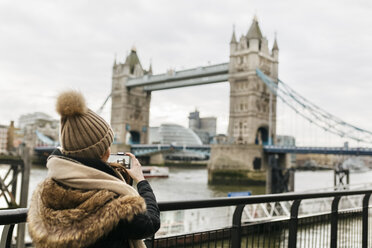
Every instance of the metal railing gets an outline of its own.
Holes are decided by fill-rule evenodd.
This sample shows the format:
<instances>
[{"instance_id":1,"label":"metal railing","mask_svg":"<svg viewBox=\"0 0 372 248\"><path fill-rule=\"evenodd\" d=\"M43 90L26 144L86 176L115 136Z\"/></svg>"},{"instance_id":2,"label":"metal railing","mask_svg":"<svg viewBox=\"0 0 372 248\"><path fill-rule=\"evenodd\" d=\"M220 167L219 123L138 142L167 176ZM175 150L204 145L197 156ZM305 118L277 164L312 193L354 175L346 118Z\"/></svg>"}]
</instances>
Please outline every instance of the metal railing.
<instances>
[{"instance_id":1,"label":"metal railing","mask_svg":"<svg viewBox=\"0 0 372 248\"><path fill-rule=\"evenodd\" d=\"M0 248L10 248L12 244L13 231L16 224L25 223L26 221L28 209L26 208L19 208L17 209L5 210L1 210L0 213L0 223L3 227L3 229L0 242Z\"/></svg>"},{"instance_id":2,"label":"metal railing","mask_svg":"<svg viewBox=\"0 0 372 248\"><path fill-rule=\"evenodd\" d=\"M236 206L232 219L232 225L224 228L180 235L147 239L146 243L148 247L231 247L287 247L291 248L300 247L368 247L372 244L368 237L372 237L371 226L372 216L369 212L369 202L372 190L354 190L352 191L345 191L310 193L291 193L230 198L219 198L203 200L160 202L159 207L162 212L168 211L210 208ZM291 201L290 218L276 219L260 222L242 222L242 214L246 205L278 202ZM26 222L27 209L17 209L0 211L0 225L4 225L0 248L11 247L12 233L15 224ZM299 216L299 209L303 200L316 199L321 198L333 198L330 212L307 216ZM345 210L339 210L339 204L342 197L361 195L362 199L359 207Z\"/></svg>"}]
</instances>

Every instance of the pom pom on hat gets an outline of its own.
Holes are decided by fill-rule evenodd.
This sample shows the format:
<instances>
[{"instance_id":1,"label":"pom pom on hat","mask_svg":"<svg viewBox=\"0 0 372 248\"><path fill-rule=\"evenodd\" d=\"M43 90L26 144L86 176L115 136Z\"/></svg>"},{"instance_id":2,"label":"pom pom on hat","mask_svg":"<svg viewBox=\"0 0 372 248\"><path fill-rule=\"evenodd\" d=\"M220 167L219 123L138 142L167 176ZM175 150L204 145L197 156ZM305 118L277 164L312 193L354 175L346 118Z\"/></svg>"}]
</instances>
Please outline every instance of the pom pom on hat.
<instances>
[{"instance_id":1,"label":"pom pom on hat","mask_svg":"<svg viewBox=\"0 0 372 248\"><path fill-rule=\"evenodd\" d=\"M60 124L60 140L62 153L69 156L84 158L101 159L103 155L108 149L112 143L114 138L113 130L107 122L101 117L88 108L82 93L72 90L62 92L57 98L56 107L57 112L61 115Z\"/></svg>"},{"instance_id":2,"label":"pom pom on hat","mask_svg":"<svg viewBox=\"0 0 372 248\"><path fill-rule=\"evenodd\" d=\"M87 113L88 109L86 105L85 99L81 93L76 91L70 90L71 91L67 91L63 92L58 96L56 106L56 111L63 117L79 115L83 115L83 114Z\"/></svg>"}]
</instances>

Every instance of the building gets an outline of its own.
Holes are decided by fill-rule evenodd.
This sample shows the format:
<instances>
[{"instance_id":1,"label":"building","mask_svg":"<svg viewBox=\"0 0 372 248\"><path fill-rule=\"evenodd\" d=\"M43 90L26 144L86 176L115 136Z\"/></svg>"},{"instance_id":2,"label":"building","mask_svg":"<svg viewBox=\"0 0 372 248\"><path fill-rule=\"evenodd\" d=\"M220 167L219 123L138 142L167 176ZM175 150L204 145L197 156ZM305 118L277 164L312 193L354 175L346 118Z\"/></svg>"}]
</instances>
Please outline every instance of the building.
<instances>
[{"instance_id":1,"label":"building","mask_svg":"<svg viewBox=\"0 0 372 248\"><path fill-rule=\"evenodd\" d=\"M161 144L161 137L159 133L159 127L149 127L149 138L148 136L149 142L147 143L152 144Z\"/></svg>"},{"instance_id":2,"label":"building","mask_svg":"<svg viewBox=\"0 0 372 248\"><path fill-rule=\"evenodd\" d=\"M192 130L176 124L163 124L159 127L149 127L149 144L169 145L176 146L198 146L202 145L202 142L198 135ZM193 161L208 160L209 157L204 154L197 152L184 149L164 153L157 157L157 159L162 158L156 162L154 162L153 158L150 159L150 163L158 164L162 164L166 161Z\"/></svg>"},{"instance_id":3,"label":"building","mask_svg":"<svg viewBox=\"0 0 372 248\"><path fill-rule=\"evenodd\" d=\"M52 118L48 115L44 113L39 112L35 112L35 113L23 115L19 119L19 124L21 131L23 134L23 141L27 147L29 147L31 151L38 147L54 147L58 145L59 137L59 121Z\"/></svg>"},{"instance_id":4,"label":"building","mask_svg":"<svg viewBox=\"0 0 372 248\"><path fill-rule=\"evenodd\" d=\"M8 152L14 152L15 150L14 142L15 136L15 132L14 121L11 121L9 128L8 126L7 135L7 146L6 148Z\"/></svg>"},{"instance_id":5,"label":"building","mask_svg":"<svg viewBox=\"0 0 372 248\"><path fill-rule=\"evenodd\" d=\"M4 154L10 152L15 152L16 150L23 141L23 136L19 128L15 128L14 123L14 121L11 121L9 126L4 125L0 125L0 154Z\"/></svg>"},{"instance_id":6,"label":"building","mask_svg":"<svg viewBox=\"0 0 372 248\"><path fill-rule=\"evenodd\" d=\"M193 130L199 137L201 140L203 144L210 144L213 138L216 134L216 117L205 117L201 118L200 116L200 112L198 110L194 110L196 111L190 113L188 119L189 117L189 128Z\"/></svg>"},{"instance_id":7,"label":"building","mask_svg":"<svg viewBox=\"0 0 372 248\"><path fill-rule=\"evenodd\" d=\"M194 131L189 128L186 128L180 125L174 124L163 124L159 127L151 127L149 130L149 138L150 144L169 144L177 146L182 145L180 146L187 145L202 145L202 142L198 136Z\"/></svg>"},{"instance_id":8,"label":"building","mask_svg":"<svg viewBox=\"0 0 372 248\"><path fill-rule=\"evenodd\" d=\"M7 152L7 136L8 126L4 125L0 125L0 154L3 154Z\"/></svg>"},{"instance_id":9,"label":"building","mask_svg":"<svg viewBox=\"0 0 372 248\"><path fill-rule=\"evenodd\" d=\"M213 137L212 144L226 144L228 141L228 139L226 135L224 134L217 134L217 135Z\"/></svg>"},{"instance_id":10,"label":"building","mask_svg":"<svg viewBox=\"0 0 372 248\"><path fill-rule=\"evenodd\" d=\"M23 130L24 134L24 141L27 147L33 148L40 147L50 146L54 146L58 143L59 137L59 121L55 120L54 121L44 120L36 120L36 123L26 125Z\"/></svg>"},{"instance_id":11,"label":"building","mask_svg":"<svg viewBox=\"0 0 372 248\"><path fill-rule=\"evenodd\" d=\"M40 112L34 112L36 113L24 114L26 115L21 115L19 119L19 127L20 129L24 129L27 125L36 123L39 120L44 120L53 121L53 119L48 115L44 113Z\"/></svg>"},{"instance_id":12,"label":"building","mask_svg":"<svg viewBox=\"0 0 372 248\"><path fill-rule=\"evenodd\" d=\"M276 145L281 146L289 147L293 147L296 146L296 142L295 137L286 135L277 135L276 140Z\"/></svg>"}]
</instances>

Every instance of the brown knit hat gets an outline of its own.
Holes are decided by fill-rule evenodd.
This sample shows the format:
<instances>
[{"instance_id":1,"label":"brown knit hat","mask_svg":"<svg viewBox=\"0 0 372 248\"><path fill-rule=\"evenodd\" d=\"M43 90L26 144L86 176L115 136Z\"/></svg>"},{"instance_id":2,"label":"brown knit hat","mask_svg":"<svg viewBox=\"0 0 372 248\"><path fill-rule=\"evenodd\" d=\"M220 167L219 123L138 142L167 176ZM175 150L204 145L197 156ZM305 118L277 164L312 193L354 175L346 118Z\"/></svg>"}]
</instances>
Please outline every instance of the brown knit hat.
<instances>
[{"instance_id":1,"label":"brown knit hat","mask_svg":"<svg viewBox=\"0 0 372 248\"><path fill-rule=\"evenodd\" d=\"M101 117L86 107L85 99L82 94L76 91L67 91L60 94L57 99L56 108L57 112L61 115L60 128L60 140L62 147L62 154L69 155L74 157L91 158L100 159L102 156L108 149L113 141L114 136L110 125Z\"/></svg>"}]
</instances>

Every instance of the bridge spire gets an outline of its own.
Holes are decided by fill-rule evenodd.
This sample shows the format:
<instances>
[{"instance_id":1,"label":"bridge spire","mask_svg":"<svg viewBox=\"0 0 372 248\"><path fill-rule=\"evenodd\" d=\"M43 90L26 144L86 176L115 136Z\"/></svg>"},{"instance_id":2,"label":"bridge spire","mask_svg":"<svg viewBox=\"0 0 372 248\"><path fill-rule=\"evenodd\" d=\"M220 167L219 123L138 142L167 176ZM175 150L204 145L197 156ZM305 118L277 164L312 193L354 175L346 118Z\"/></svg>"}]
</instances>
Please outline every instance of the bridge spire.
<instances>
[{"instance_id":1,"label":"bridge spire","mask_svg":"<svg viewBox=\"0 0 372 248\"><path fill-rule=\"evenodd\" d=\"M112 66L116 67L117 65L117 53L115 53L114 58L114 65Z\"/></svg>"},{"instance_id":2,"label":"bridge spire","mask_svg":"<svg viewBox=\"0 0 372 248\"><path fill-rule=\"evenodd\" d=\"M152 65L152 59L150 59L150 63L149 67L148 74L151 75L153 74Z\"/></svg>"},{"instance_id":3,"label":"bridge spire","mask_svg":"<svg viewBox=\"0 0 372 248\"><path fill-rule=\"evenodd\" d=\"M275 65L273 69L274 70L273 74L276 79L278 76L278 64L279 50L277 42L277 36L275 32L275 38L274 43L272 49L272 57L273 57L275 61Z\"/></svg>"},{"instance_id":4,"label":"bridge spire","mask_svg":"<svg viewBox=\"0 0 372 248\"><path fill-rule=\"evenodd\" d=\"M256 15L253 19L251 26L247 34L247 39L262 39L263 36L258 23L257 17Z\"/></svg>"},{"instance_id":5,"label":"bridge spire","mask_svg":"<svg viewBox=\"0 0 372 248\"><path fill-rule=\"evenodd\" d=\"M230 53L234 53L236 51L238 43L236 39L235 30L235 25L233 25L233 32L232 37L230 43Z\"/></svg>"},{"instance_id":6,"label":"bridge spire","mask_svg":"<svg viewBox=\"0 0 372 248\"><path fill-rule=\"evenodd\" d=\"M278 51L279 50L277 42L277 36L275 32L275 37L273 46L272 51L276 51L274 50Z\"/></svg>"},{"instance_id":7,"label":"bridge spire","mask_svg":"<svg viewBox=\"0 0 372 248\"><path fill-rule=\"evenodd\" d=\"M232 37L230 43L230 44L235 43L237 43L235 32L235 25L233 25L233 30Z\"/></svg>"},{"instance_id":8,"label":"bridge spire","mask_svg":"<svg viewBox=\"0 0 372 248\"><path fill-rule=\"evenodd\" d=\"M138 66L142 68L139 58L137 54L136 48L134 45L131 49L130 53L126 58L125 64L128 66L129 66L129 70L130 74L134 74L136 66Z\"/></svg>"}]
</instances>

